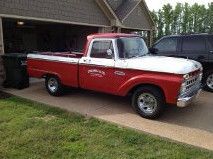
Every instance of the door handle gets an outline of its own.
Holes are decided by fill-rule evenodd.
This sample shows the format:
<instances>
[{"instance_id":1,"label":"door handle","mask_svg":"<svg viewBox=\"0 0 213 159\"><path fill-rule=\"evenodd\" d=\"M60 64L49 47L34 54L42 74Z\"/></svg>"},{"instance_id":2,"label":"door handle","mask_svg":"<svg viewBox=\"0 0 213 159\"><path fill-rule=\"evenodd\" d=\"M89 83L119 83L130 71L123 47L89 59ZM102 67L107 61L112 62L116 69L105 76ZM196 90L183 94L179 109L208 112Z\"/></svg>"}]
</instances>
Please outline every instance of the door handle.
<instances>
[{"instance_id":1,"label":"door handle","mask_svg":"<svg viewBox=\"0 0 213 159\"><path fill-rule=\"evenodd\" d=\"M84 59L83 61L86 63L90 63L91 61L91 59Z\"/></svg>"},{"instance_id":2,"label":"door handle","mask_svg":"<svg viewBox=\"0 0 213 159\"><path fill-rule=\"evenodd\" d=\"M211 53L213 53L213 50L208 51Z\"/></svg>"}]
</instances>

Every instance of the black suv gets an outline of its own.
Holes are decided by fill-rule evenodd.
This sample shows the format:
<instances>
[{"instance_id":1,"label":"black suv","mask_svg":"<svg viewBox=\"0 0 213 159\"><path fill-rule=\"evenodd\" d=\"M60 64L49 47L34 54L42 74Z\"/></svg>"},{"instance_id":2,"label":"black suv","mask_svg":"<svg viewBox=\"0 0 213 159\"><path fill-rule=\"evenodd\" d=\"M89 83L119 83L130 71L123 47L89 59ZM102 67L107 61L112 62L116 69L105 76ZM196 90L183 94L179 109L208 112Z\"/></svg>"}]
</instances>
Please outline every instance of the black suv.
<instances>
[{"instance_id":1,"label":"black suv","mask_svg":"<svg viewBox=\"0 0 213 159\"><path fill-rule=\"evenodd\" d=\"M192 59L201 62L204 68L203 85L206 90L213 92L213 34L196 34L192 35L178 35L166 36L162 38L154 44L152 48L150 48L150 53L155 54L162 56L178 57Z\"/></svg>"}]
</instances>

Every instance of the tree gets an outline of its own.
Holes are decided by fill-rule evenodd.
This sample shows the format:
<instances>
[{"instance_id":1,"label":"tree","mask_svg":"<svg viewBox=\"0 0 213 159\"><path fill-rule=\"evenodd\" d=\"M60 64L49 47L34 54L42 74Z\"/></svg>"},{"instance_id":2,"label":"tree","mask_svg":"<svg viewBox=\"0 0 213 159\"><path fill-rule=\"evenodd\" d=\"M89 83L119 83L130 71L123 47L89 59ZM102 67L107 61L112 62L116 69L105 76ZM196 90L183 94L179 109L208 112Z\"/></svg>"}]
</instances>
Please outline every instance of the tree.
<instances>
[{"instance_id":1,"label":"tree","mask_svg":"<svg viewBox=\"0 0 213 159\"><path fill-rule=\"evenodd\" d=\"M151 12L151 15L154 22L158 22L158 14L157 16L158 13L153 10L153 12ZM153 37L154 39L155 42L158 38L157 35L158 37L158 32L156 31L153 36L155 37ZM156 23L156 28L158 28L158 24L160 23Z\"/></svg>"},{"instance_id":2,"label":"tree","mask_svg":"<svg viewBox=\"0 0 213 159\"><path fill-rule=\"evenodd\" d=\"M165 35L167 35L171 34L171 26L173 19L173 13L172 6L169 4L165 5L163 7L163 20L165 24Z\"/></svg>"},{"instance_id":3,"label":"tree","mask_svg":"<svg viewBox=\"0 0 213 159\"><path fill-rule=\"evenodd\" d=\"M157 25L158 33L157 37L158 39L161 38L163 35L164 37L164 27L163 16L163 12L160 10L159 9L158 16L158 22L157 20L158 27Z\"/></svg>"},{"instance_id":4,"label":"tree","mask_svg":"<svg viewBox=\"0 0 213 159\"><path fill-rule=\"evenodd\" d=\"M178 23L181 21L182 17L182 10L183 12L182 8L182 4L180 3L178 3L175 8L173 12L172 26L171 30L172 34L180 34L181 32L181 23Z\"/></svg>"},{"instance_id":5,"label":"tree","mask_svg":"<svg viewBox=\"0 0 213 159\"><path fill-rule=\"evenodd\" d=\"M189 26L190 26L189 22L190 24L189 18L190 20L190 11L189 4L187 3L185 3L183 8L183 12L182 25L182 33L189 33L190 31Z\"/></svg>"},{"instance_id":6,"label":"tree","mask_svg":"<svg viewBox=\"0 0 213 159\"><path fill-rule=\"evenodd\" d=\"M213 33L213 2L209 4L207 8L203 5L200 5L196 3L195 4L191 6L187 3L183 4L179 3L178 2L174 9L170 4L168 4L163 6L163 8L158 11L153 11L151 15L152 15L153 19L156 24L157 29L155 37L156 40L162 37L163 36L172 34L189 33Z\"/></svg>"},{"instance_id":7,"label":"tree","mask_svg":"<svg viewBox=\"0 0 213 159\"><path fill-rule=\"evenodd\" d=\"M207 16L205 24L207 27L206 28L206 32L211 33L213 33L213 2L208 4Z\"/></svg>"}]
</instances>

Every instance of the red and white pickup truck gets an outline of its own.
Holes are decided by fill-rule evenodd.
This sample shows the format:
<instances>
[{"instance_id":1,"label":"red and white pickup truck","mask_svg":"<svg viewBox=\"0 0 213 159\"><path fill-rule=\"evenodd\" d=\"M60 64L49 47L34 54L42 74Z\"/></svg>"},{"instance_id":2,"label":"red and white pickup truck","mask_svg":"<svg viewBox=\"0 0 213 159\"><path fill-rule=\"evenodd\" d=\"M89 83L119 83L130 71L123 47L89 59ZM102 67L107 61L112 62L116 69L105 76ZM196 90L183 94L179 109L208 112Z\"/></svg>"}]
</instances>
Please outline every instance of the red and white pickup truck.
<instances>
[{"instance_id":1,"label":"red and white pickup truck","mask_svg":"<svg viewBox=\"0 0 213 159\"><path fill-rule=\"evenodd\" d=\"M200 85L202 77L202 65L196 61L178 58L153 56L148 53L148 49L142 37L132 34L108 33L106 34L95 34L87 37L87 42L84 49L84 53L46 53L28 54L27 66L30 77L45 78L45 82L46 88L51 95L58 96L63 93L63 86L73 87L97 91L120 96L132 95L132 106L142 117L149 118L155 118L159 116L166 104L176 105L179 107L184 107L191 103L196 98L200 91Z\"/></svg>"}]
</instances>

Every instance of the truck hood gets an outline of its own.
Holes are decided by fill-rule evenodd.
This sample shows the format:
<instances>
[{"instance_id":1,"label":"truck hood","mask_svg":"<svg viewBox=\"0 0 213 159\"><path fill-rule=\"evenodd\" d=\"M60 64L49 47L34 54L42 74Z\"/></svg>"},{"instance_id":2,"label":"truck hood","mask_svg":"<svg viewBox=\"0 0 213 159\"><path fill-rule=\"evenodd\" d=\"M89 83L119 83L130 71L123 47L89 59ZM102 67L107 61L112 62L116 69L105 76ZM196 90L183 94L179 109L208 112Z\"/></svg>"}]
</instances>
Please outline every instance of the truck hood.
<instances>
[{"instance_id":1,"label":"truck hood","mask_svg":"<svg viewBox=\"0 0 213 159\"><path fill-rule=\"evenodd\" d=\"M126 64L127 68L132 69L136 69L148 71L159 72L177 74L186 74L197 70L202 68L202 66L199 62L192 60L187 59L170 57L158 56L144 56L144 57L128 59L126 59Z\"/></svg>"}]
</instances>

